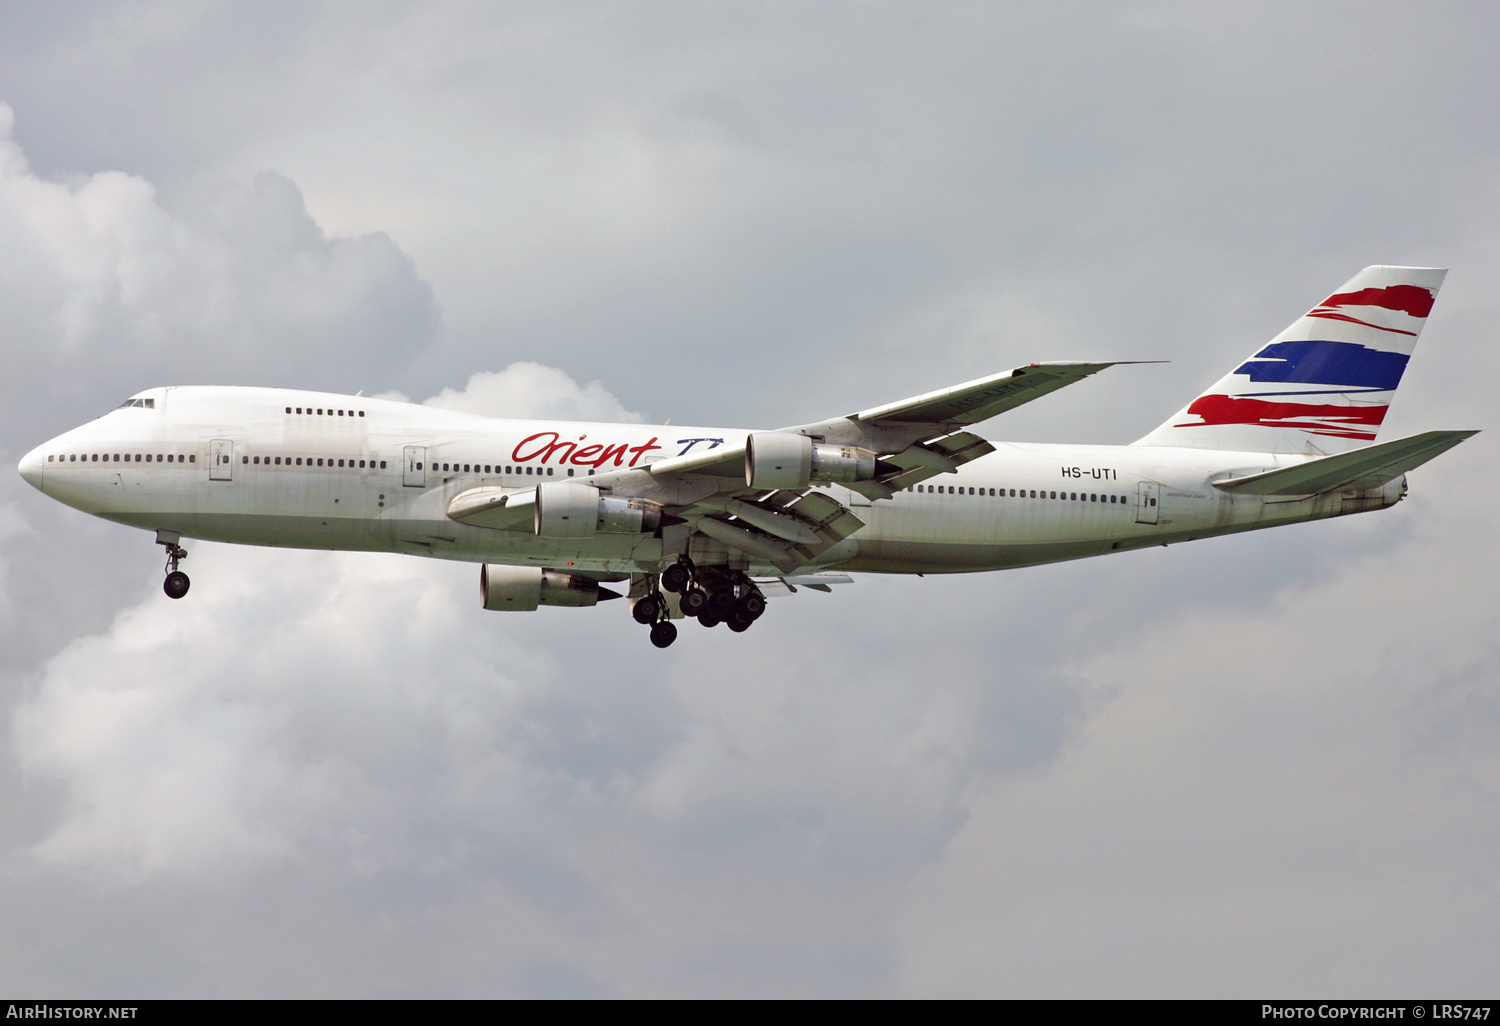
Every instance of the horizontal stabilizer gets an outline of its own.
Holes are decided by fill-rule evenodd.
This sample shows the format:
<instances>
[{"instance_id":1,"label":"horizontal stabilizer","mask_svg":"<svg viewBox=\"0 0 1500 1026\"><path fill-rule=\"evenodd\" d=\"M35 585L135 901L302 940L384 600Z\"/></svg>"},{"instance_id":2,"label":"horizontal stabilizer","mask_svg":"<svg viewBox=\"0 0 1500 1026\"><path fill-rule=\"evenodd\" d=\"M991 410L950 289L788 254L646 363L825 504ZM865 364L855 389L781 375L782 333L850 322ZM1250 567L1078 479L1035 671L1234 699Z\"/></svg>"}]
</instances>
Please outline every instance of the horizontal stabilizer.
<instances>
[{"instance_id":1,"label":"horizontal stabilizer","mask_svg":"<svg viewBox=\"0 0 1500 1026\"><path fill-rule=\"evenodd\" d=\"M1256 495L1308 495L1340 488L1373 488L1419 466L1477 433L1471 430L1431 431L1271 471L1213 482L1216 488L1229 492Z\"/></svg>"}]
</instances>

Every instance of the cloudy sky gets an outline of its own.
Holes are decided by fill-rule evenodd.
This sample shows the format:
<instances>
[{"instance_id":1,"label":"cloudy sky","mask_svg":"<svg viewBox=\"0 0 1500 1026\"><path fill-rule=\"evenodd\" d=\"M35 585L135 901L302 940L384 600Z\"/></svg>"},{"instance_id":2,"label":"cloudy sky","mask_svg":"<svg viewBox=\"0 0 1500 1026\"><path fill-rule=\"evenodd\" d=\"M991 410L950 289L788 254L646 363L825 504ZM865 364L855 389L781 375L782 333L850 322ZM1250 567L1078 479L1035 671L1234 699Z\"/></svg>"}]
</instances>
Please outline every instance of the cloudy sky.
<instances>
[{"instance_id":1,"label":"cloudy sky","mask_svg":"<svg viewBox=\"0 0 1500 1026\"><path fill-rule=\"evenodd\" d=\"M1500 498L1489 431L1411 475L1412 496L1388 512L1065 565L962 578L881 579L777 602L750 634L692 630L663 653L615 606L508 616L479 610L474 568L396 557L191 546L192 595L170 603L150 536L68 510L0 473L0 993L31 996L846 995L889 996L1467 996L1492 992L1500 951ZM986 426L994 439L1126 443L1140 436L1365 264L1453 268L1386 425L1391 436L1432 428L1494 428L1500 264L1500 9L1481 3L301 3L8 4L0 14L0 456L6 461L151 384L238 383L388 392L489 412L771 427L834 415L1037 359L1170 359L1167 365L1117 368Z\"/></svg>"}]
</instances>

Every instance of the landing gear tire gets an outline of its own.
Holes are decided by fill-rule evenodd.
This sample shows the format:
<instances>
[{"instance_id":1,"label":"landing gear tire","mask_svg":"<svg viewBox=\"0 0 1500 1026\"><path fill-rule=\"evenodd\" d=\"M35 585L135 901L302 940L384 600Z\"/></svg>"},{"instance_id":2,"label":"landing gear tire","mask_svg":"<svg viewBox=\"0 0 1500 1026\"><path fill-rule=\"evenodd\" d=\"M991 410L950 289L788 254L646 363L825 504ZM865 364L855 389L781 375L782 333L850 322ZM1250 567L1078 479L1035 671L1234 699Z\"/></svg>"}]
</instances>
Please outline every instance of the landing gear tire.
<instances>
[{"instance_id":1,"label":"landing gear tire","mask_svg":"<svg viewBox=\"0 0 1500 1026\"><path fill-rule=\"evenodd\" d=\"M657 620L661 611L660 601L654 595L646 595L636 601L632 610L632 616L640 624L651 624Z\"/></svg>"},{"instance_id":2,"label":"landing gear tire","mask_svg":"<svg viewBox=\"0 0 1500 1026\"><path fill-rule=\"evenodd\" d=\"M766 606L765 599L757 592L752 592L740 600L740 609L752 619L756 619L764 613Z\"/></svg>"},{"instance_id":3,"label":"landing gear tire","mask_svg":"<svg viewBox=\"0 0 1500 1026\"><path fill-rule=\"evenodd\" d=\"M667 591L677 593L683 592L689 586L691 579L691 572L688 566L682 563L676 563L664 570L661 575L661 587Z\"/></svg>"},{"instance_id":4,"label":"landing gear tire","mask_svg":"<svg viewBox=\"0 0 1500 1026\"><path fill-rule=\"evenodd\" d=\"M678 632L676 626L669 621L662 621L653 625L650 632L650 638L653 645L659 648L667 648L676 640Z\"/></svg>"},{"instance_id":5,"label":"landing gear tire","mask_svg":"<svg viewBox=\"0 0 1500 1026\"><path fill-rule=\"evenodd\" d=\"M735 609L737 602L732 587L727 586L716 588L709 597L708 607L719 619L725 619Z\"/></svg>"},{"instance_id":6,"label":"landing gear tire","mask_svg":"<svg viewBox=\"0 0 1500 1026\"><path fill-rule=\"evenodd\" d=\"M180 571L173 571L167 575L164 581L163 590L168 597L174 599L180 599L188 593L190 586L190 581L187 575Z\"/></svg>"},{"instance_id":7,"label":"landing gear tire","mask_svg":"<svg viewBox=\"0 0 1500 1026\"><path fill-rule=\"evenodd\" d=\"M685 615L692 616L701 616L709 607L709 595L700 588L693 587L682 593L681 608Z\"/></svg>"},{"instance_id":8,"label":"landing gear tire","mask_svg":"<svg viewBox=\"0 0 1500 1026\"><path fill-rule=\"evenodd\" d=\"M698 617L700 624L705 627L711 628L717 625L722 621L708 612L703 612Z\"/></svg>"},{"instance_id":9,"label":"landing gear tire","mask_svg":"<svg viewBox=\"0 0 1500 1026\"><path fill-rule=\"evenodd\" d=\"M749 629L755 619L741 610L737 610L727 621L730 630L739 633Z\"/></svg>"}]
</instances>

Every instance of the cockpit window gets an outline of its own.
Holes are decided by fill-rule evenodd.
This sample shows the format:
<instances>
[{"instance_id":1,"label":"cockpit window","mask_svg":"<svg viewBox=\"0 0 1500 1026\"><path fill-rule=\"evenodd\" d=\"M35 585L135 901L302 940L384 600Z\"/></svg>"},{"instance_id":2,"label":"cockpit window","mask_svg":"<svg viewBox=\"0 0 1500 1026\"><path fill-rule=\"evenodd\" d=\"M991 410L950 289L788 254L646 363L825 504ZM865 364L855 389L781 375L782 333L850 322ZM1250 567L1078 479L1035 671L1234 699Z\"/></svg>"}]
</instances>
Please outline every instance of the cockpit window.
<instances>
[{"instance_id":1,"label":"cockpit window","mask_svg":"<svg viewBox=\"0 0 1500 1026\"><path fill-rule=\"evenodd\" d=\"M154 409L155 405L154 398L136 398L132 399L128 399L117 408L137 408Z\"/></svg>"}]
</instances>

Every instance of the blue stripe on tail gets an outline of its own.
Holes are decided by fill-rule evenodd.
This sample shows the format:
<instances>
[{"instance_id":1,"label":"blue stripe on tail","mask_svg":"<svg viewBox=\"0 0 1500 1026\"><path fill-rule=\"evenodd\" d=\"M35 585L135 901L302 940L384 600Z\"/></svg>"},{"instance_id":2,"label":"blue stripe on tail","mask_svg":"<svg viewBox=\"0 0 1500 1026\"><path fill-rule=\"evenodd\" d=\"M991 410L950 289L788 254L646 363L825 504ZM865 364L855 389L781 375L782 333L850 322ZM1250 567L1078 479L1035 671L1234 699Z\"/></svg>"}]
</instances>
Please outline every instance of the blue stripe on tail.
<instances>
[{"instance_id":1,"label":"blue stripe on tail","mask_svg":"<svg viewBox=\"0 0 1500 1026\"><path fill-rule=\"evenodd\" d=\"M1399 384L1409 359L1408 355L1371 349L1355 343L1314 340L1271 343L1233 373L1248 375L1251 381L1340 385L1393 391Z\"/></svg>"}]
</instances>

